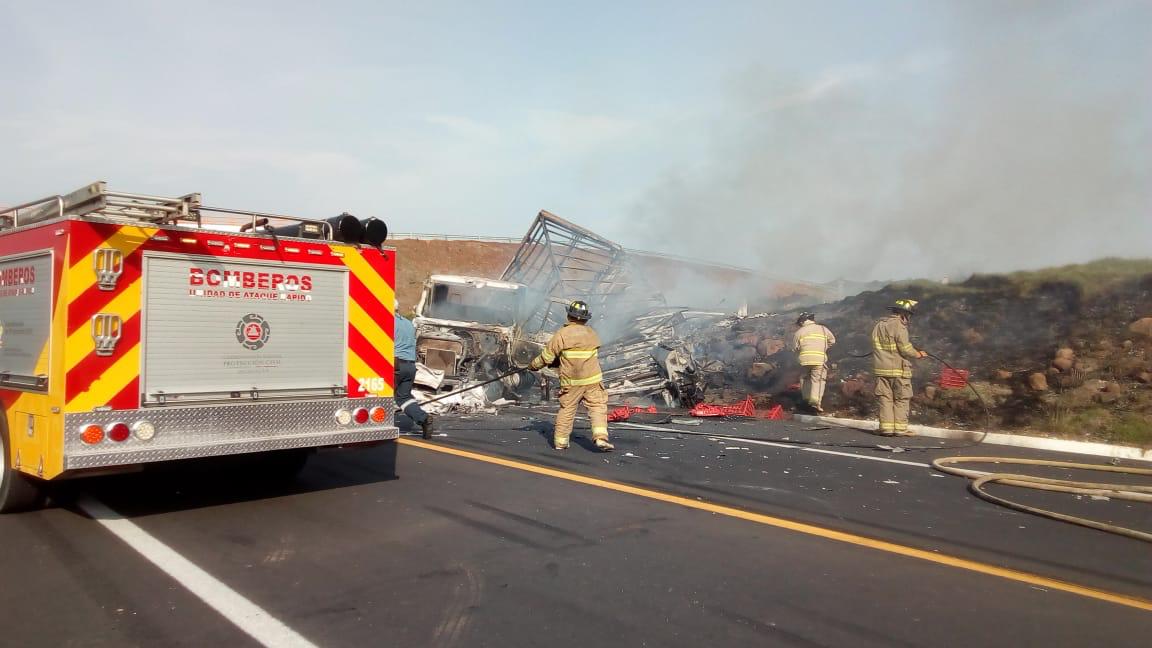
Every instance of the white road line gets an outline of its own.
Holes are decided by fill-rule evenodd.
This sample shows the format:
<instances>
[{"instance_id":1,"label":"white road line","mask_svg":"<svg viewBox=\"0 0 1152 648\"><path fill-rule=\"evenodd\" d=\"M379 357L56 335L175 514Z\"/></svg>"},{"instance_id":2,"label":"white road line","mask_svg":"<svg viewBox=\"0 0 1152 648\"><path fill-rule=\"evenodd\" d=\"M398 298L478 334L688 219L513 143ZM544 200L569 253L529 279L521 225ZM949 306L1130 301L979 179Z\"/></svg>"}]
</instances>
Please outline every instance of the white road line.
<instances>
[{"instance_id":1,"label":"white road line","mask_svg":"<svg viewBox=\"0 0 1152 648\"><path fill-rule=\"evenodd\" d=\"M808 446L757 440L745 437L737 437L741 443L748 443L816 453L840 456L856 459L873 461L927 468L931 468L931 464L927 463L917 462L857 454L848 452L830 450ZM693 430L689 431L669 426L657 426L624 422L615 422L612 426L673 434L677 433L708 438L709 434ZM545 415L555 417L556 413L546 412L538 412ZM587 421L586 417L576 416L578 420ZM737 438L729 438L728 441L735 441Z\"/></svg>"},{"instance_id":2,"label":"white road line","mask_svg":"<svg viewBox=\"0 0 1152 648\"><path fill-rule=\"evenodd\" d=\"M241 630L264 646L282 647L316 648L316 646L262 609L130 521L95 499L83 496L77 503L79 508L141 555L200 599Z\"/></svg>"},{"instance_id":3,"label":"white road line","mask_svg":"<svg viewBox=\"0 0 1152 648\"><path fill-rule=\"evenodd\" d=\"M745 437L739 437L740 443L749 443L803 451L847 457L856 459L890 463L927 468L932 466L928 463L917 462L878 457L792 444L788 444L757 440ZM703 438L708 438L708 434L695 431L686 431L664 426L654 426L621 422L613 425L636 429L669 433L689 433L693 436L699 436ZM734 441L737 439L729 438L728 441Z\"/></svg>"}]
</instances>

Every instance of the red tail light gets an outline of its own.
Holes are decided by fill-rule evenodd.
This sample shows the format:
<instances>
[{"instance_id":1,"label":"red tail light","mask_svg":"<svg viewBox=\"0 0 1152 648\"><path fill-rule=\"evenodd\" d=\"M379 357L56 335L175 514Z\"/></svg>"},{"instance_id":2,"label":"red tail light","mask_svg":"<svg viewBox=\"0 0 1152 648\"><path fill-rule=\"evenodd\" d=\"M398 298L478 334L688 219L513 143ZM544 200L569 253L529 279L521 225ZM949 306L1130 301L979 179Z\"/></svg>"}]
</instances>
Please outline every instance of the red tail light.
<instances>
[{"instance_id":1,"label":"red tail light","mask_svg":"<svg viewBox=\"0 0 1152 648\"><path fill-rule=\"evenodd\" d=\"M107 437L111 440L117 442L122 442L128 439L131 432L129 427L126 423L120 422L111 424L107 428Z\"/></svg>"},{"instance_id":2,"label":"red tail light","mask_svg":"<svg viewBox=\"0 0 1152 648\"><path fill-rule=\"evenodd\" d=\"M364 408L359 408L353 413L354 420L356 424L365 424L369 419L369 411Z\"/></svg>"}]
</instances>

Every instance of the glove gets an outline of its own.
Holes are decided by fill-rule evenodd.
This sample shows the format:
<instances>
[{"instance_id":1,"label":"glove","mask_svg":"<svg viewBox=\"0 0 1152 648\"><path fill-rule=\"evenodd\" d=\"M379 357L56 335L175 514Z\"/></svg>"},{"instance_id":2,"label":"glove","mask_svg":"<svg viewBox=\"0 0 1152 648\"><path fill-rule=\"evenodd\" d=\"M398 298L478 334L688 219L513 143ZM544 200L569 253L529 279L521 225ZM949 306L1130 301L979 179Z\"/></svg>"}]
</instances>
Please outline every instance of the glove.
<instances>
[{"instance_id":1,"label":"glove","mask_svg":"<svg viewBox=\"0 0 1152 648\"><path fill-rule=\"evenodd\" d=\"M538 371L542 368L542 364L538 363L539 357L535 358L529 363L528 368L531 371Z\"/></svg>"},{"instance_id":2,"label":"glove","mask_svg":"<svg viewBox=\"0 0 1152 648\"><path fill-rule=\"evenodd\" d=\"M928 357L928 353L926 351L920 350L918 353L918 357L921 359Z\"/></svg>"}]
</instances>

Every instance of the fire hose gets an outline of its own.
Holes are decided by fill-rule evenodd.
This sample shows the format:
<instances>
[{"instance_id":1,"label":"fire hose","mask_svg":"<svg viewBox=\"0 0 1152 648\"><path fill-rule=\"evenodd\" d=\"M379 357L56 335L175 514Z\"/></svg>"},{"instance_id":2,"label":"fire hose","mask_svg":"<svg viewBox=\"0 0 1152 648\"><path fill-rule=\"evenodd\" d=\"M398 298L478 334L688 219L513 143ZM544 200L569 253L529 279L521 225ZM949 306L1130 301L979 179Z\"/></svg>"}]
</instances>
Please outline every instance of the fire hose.
<instances>
[{"instance_id":1,"label":"fire hose","mask_svg":"<svg viewBox=\"0 0 1152 648\"><path fill-rule=\"evenodd\" d=\"M1022 474L994 473L955 467L957 463L988 463L1038 466L1146 476L1152 476L1152 469L1131 468L1118 466L1021 458L985 457L960 457L939 457L932 461L933 468L945 473L970 478L969 491L987 501L1019 511L1063 521L1152 543L1152 533L1137 530L1027 505L990 494L983 487L987 484L1000 484L1076 495L1152 503L1152 486L1090 482L1047 478ZM953 446L949 449L963 448L978 445L986 439L992 420L990 408L979 391L966 381L985 409L988 424L979 439L966 445ZM955 371L944 359L931 354L926 355Z\"/></svg>"},{"instance_id":2,"label":"fire hose","mask_svg":"<svg viewBox=\"0 0 1152 648\"><path fill-rule=\"evenodd\" d=\"M932 467L946 473L970 478L969 489L978 497L1012 509L1146 541L1152 542L1152 533L1140 531L1018 503L991 494L982 489L985 484L994 483L1048 491L1152 503L1152 486L1086 482L1045 478L1028 475L986 472L956 467L952 464L969 463L984 463L1030 465L1098 471L1135 475L1152 476L1152 469L1144 469L1105 465L1018 458L990 457L944 457L933 460Z\"/></svg>"}]
</instances>

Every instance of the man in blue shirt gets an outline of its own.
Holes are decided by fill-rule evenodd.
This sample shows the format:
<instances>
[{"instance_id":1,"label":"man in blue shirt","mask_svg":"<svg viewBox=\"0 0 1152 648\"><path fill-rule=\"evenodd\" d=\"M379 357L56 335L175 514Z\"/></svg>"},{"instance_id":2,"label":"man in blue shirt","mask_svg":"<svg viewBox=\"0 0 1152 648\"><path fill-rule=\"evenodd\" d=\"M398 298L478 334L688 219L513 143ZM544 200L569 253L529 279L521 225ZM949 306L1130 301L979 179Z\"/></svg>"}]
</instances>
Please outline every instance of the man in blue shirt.
<instances>
[{"instance_id":1,"label":"man in blue shirt","mask_svg":"<svg viewBox=\"0 0 1152 648\"><path fill-rule=\"evenodd\" d=\"M412 389L416 375L416 339L415 328L412 322L401 315L398 299L395 304L394 348L395 352L395 398L401 410L415 423L421 427L423 439L431 439L433 430L433 417L422 409L419 402L412 395Z\"/></svg>"}]
</instances>

